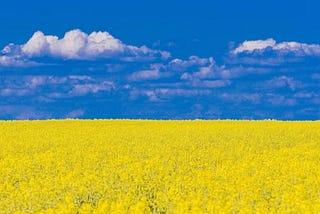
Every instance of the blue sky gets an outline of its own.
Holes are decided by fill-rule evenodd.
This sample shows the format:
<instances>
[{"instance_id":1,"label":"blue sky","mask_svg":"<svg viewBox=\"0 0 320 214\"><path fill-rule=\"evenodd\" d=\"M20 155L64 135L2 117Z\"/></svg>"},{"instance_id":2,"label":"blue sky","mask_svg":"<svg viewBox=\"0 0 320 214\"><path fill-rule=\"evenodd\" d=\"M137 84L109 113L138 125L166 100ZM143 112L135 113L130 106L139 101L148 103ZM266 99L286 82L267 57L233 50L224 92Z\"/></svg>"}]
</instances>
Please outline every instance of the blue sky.
<instances>
[{"instance_id":1,"label":"blue sky","mask_svg":"<svg viewBox=\"0 0 320 214\"><path fill-rule=\"evenodd\" d=\"M13 0L1 4L0 13L0 110L0 119L90 118L137 118L160 119L258 119L313 120L320 119L320 19L318 11L320 4L316 1L255 1L251 0L237 1L142 1L104 1L92 0L87 2L67 1L32 1L24 2Z\"/></svg>"}]
</instances>

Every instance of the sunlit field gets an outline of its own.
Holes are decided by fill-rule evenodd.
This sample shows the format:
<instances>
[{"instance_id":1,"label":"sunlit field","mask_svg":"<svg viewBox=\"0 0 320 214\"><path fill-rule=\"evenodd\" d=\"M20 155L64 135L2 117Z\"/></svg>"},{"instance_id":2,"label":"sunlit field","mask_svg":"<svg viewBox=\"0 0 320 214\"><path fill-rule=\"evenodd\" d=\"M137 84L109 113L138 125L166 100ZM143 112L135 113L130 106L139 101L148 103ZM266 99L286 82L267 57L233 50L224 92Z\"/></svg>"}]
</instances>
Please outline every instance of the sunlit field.
<instances>
[{"instance_id":1,"label":"sunlit field","mask_svg":"<svg viewBox=\"0 0 320 214\"><path fill-rule=\"evenodd\" d=\"M0 213L75 213L257 213L320 213L320 122L238 121L184 121L76 120L67 120L53 121L28 121L0 122Z\"/></svg>"}]
</instances>

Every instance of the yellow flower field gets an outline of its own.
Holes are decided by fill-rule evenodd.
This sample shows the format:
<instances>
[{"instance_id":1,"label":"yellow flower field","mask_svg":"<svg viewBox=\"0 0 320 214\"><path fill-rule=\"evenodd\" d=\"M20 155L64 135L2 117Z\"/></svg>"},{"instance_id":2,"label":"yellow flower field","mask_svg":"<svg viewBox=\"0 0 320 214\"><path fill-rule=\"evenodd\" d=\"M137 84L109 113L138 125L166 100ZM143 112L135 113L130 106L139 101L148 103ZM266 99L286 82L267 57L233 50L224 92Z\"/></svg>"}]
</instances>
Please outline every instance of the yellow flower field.
<instances>
[{"instance_id":1,"label":"yellow flower field","mask_svg":"<svg viewBox=\"0 0 320 214\"><path fill-rule=\"evenodd\" d=\"M0 213L216 213L320 213L320 122L241 121L160 121L128 120L51 120L47 121L16 121L0 122Z\"/></svg>"}]
</instances>

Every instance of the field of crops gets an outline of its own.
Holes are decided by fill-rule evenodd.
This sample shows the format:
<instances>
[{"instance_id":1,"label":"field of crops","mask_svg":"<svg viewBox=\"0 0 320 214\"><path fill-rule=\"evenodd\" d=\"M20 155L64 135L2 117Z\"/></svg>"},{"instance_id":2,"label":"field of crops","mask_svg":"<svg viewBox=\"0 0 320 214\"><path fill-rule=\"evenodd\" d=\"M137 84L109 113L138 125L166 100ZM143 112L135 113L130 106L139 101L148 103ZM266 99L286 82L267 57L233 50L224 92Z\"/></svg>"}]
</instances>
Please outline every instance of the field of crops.
<instances>
[{"instance_id":1,"label":"field of crops","mask_svg":"<svg viewBox=\"0 0 320 214\"><path fill-rule=\"evenodd\" d=\"M180 121L80 120L63 120L61 121L26 121L0 122L0 213L79 213L234 213L320 213L320 122L234 121Z\"/></svg>"}]
</instances>

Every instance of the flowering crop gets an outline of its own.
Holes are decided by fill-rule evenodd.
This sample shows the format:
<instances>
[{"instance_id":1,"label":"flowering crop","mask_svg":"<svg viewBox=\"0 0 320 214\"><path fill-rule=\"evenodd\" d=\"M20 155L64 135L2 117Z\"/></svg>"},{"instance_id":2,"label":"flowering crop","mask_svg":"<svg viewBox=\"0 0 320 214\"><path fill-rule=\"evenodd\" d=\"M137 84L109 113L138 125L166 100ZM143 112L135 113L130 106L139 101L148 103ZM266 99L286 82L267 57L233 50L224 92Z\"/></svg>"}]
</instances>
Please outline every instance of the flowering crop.
<instances>
[{"instance_id":1,"label":"flowering crop","mask_svg":"<svg viewBox=\"0 0 320 214\"><path fill-rule=\"evenodd\" d=\"M59 121L12 121L0 122L0 213L217 213L320 213L320 122L243 121L154 121L112 120L65 120Z\"/></svg>"}]
</instances>

